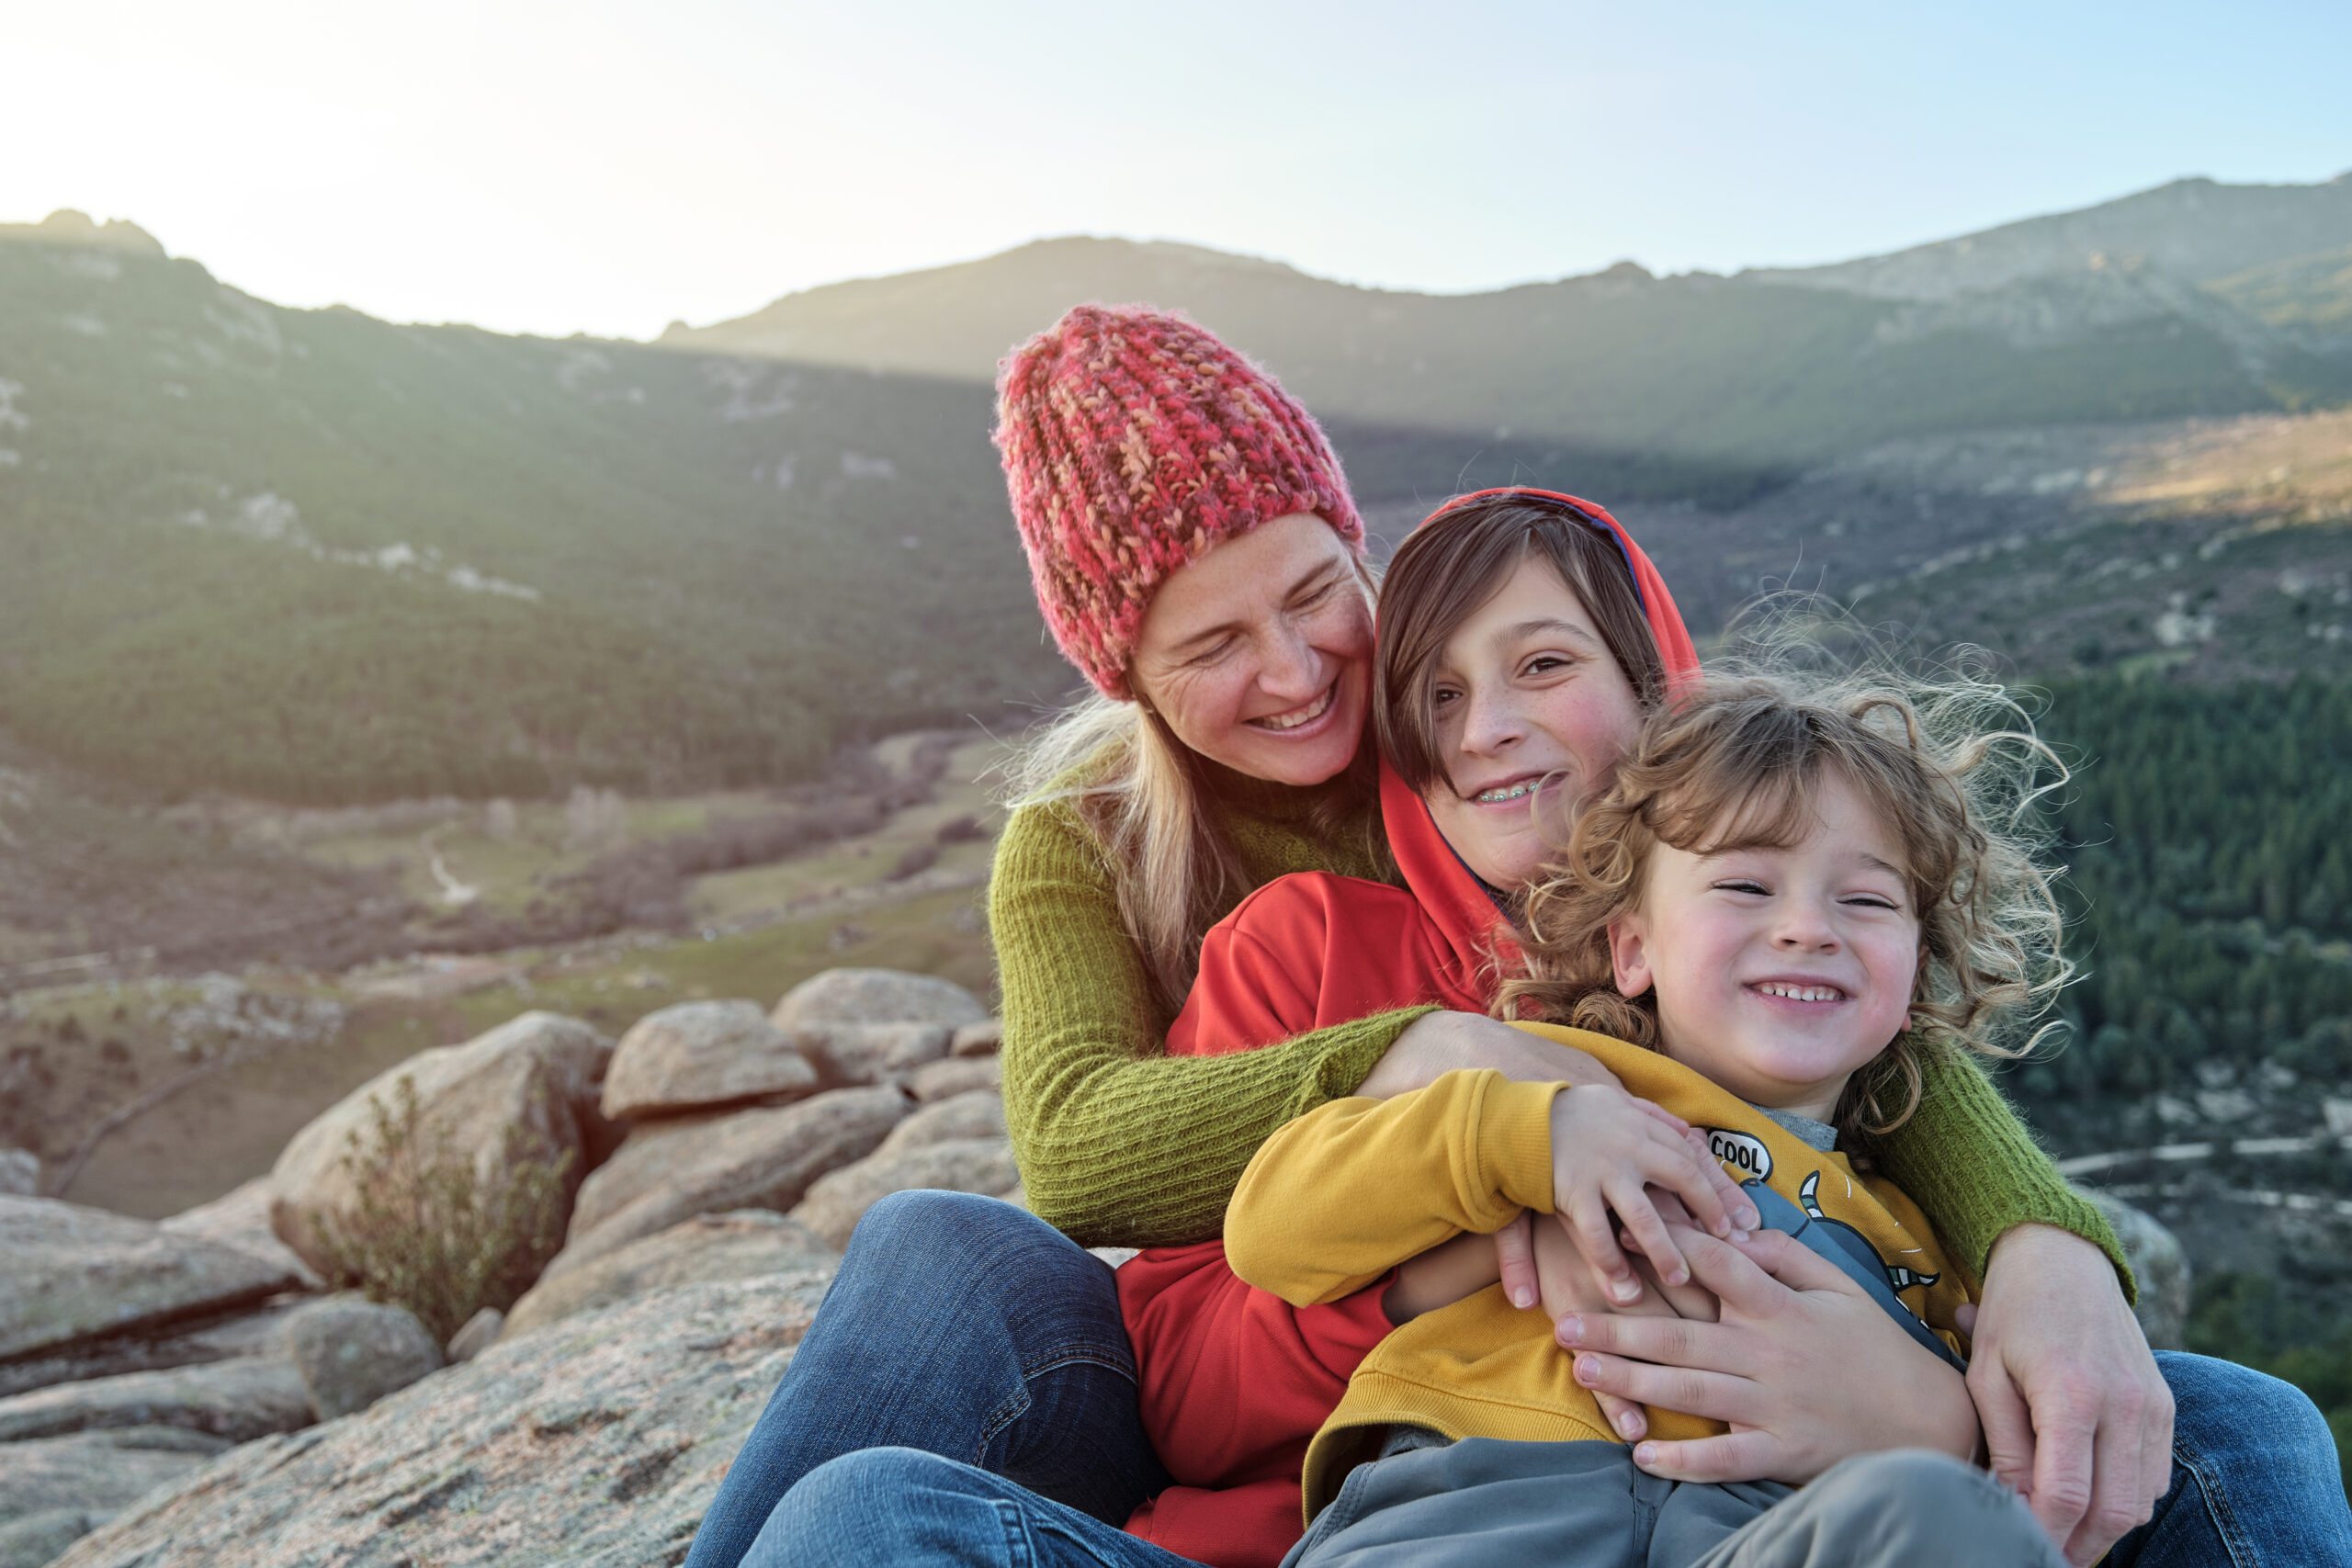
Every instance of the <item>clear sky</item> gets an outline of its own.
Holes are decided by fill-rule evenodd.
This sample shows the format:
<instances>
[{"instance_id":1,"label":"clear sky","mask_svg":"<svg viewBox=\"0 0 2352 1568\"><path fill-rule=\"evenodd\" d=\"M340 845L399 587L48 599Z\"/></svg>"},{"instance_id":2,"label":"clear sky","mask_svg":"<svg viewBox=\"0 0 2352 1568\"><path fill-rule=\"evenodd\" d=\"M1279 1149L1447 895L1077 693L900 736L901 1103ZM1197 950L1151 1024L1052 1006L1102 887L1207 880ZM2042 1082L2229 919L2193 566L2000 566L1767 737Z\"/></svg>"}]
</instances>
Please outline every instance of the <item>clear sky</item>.
<instances>
[{"instance_id":1,"label":"clear sky","mask_svg":"<svg viewBox=\"0 0 2352 1568\"><path fill-rule=\"evenodd\" d=\"M2188 174L2232 181L2313 182L2352 167L2352 6L2347 0L2008 4L1340 4L1202 0L1142 7L1099 0L866 0L820 6L778 0L0 0L0 220L32 220L61 206L133 220L235 285L288 305L346 303L394 320L467 321L503 330L648 336L673 317L708 322L820 282L969 259L1045 235L1081 232L1171 238L1282 259L1317 274L1385 286L1459 291L1592 270L1629 256L1660 272L1838 260L2108 198Z\"/></svg>"}]
</instances>

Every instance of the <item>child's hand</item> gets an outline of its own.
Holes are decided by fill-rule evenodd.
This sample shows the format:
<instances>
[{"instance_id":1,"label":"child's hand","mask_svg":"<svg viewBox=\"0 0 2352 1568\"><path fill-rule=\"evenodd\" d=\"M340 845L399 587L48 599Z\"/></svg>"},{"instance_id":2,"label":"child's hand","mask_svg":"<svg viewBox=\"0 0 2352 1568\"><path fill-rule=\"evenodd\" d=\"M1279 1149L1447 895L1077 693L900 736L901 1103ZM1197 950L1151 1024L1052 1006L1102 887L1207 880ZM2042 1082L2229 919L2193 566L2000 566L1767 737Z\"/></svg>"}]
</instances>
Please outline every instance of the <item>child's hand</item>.
<instances>
[{"instance_id":1,"label":"child's hand","mask_svg":"<svg viewBox=\"0 0 2352 1568\"><path fill-rule=\"evenodd\" d=\"M1665 1285L1687 1285L1690 1269L1645 1188L1652 1184L1679 1197L1697 1224L1719 1237L1729 1237L1759 1223L1751 1201L1739 1191L1687 1122L1652 1103L1609 1086L1587 1085L1565 1089L1554 1099L1551 1118L1555 1211L1567 1225L1615 1302L1628 1306L1642 1298L1642 1285L1619 1242L1610 1216L1612 1212Z\"/></svg>"}]
</instances>

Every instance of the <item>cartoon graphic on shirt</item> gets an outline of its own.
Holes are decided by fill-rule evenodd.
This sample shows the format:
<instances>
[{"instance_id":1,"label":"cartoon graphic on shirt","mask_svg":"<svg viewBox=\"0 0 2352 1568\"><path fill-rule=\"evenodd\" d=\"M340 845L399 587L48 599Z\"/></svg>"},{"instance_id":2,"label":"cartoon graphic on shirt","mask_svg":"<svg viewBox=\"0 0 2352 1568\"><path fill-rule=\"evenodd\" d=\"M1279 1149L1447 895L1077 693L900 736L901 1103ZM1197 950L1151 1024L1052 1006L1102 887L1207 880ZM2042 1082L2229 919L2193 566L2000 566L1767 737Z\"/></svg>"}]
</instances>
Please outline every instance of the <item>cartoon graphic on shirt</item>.
<instances>
[{"instance_id":1,"label":"cartoon graphic on shirt","mask_svg":"<svg viewBox=\"0 0 2352 1568\"><path fill-rule=\"evenodd\" d=\"M1825 1214L1816 1200L1822 1172L1815 1170L1808 1175L1799 1188L1799 1207L1755 1178L1739 1183L1756 1203L1762 1217L1762 1228L1782 1232L1837 1266L1905 1327L1914 1339L1962 1371L1967 1363L1895 1293L1901 1289L1935 1284L1940 1277L1887 1264L1859 1229Z\"/></svg>"}]
</instances>

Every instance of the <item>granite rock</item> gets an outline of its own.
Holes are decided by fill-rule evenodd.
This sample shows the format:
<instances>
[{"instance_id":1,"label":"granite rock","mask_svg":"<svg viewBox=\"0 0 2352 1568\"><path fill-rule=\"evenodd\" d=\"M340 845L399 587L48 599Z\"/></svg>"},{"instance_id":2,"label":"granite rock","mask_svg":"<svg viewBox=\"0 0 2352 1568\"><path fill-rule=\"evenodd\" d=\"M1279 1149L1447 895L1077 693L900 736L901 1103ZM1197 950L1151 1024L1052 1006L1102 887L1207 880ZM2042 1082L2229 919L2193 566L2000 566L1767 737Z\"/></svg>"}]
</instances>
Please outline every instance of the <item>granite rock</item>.
<instances>
[{"instance_id":1,"label":"granite rock","mask_svg":"<svg viewBox=\"0 0 2352 1568\"><path fill-rule=\"evenodd\" d=\"M905 1086L918 1101L928 1104L979 1089L1001 1090L1001 1068L1000 1060L992 1055L940 1060L918 1068L905 1079Z\"/></svg>"},{"instance_id":2,"label":"granite rock","mask_svg":"<svg viewBox=\"0 0 2352 1568\"><path fill-rule=\"evenodd\" d=\"M640 1126L580 1190L564 1250L541 1272L542 1282L631 1241L659 1233L695 1215L744 1208L790 1209L818 1177L869 1155L911 1107L904 1096L892 1087L833 1090L794 1104L718 1116L671 1118Z\"/></svg>"},{"instance_id":3,"label":"granite rock","mask_svg":"<svg viewBox=\"0 0 2352 1568\"><path fill-rule=\"evenodd\" d=\"M698 1216L655 1235L636 1240L540 1283L516 1302L506 1318L506 1335L526 1333L559 1320L676 1285L777 1274L830 1271L838 1261L837 1254L798 1224L769 1210L745 1210Z\"/></svg>"},{"instance_id":4,"label":"granite rock","mask_svg":"<svg viewBox=\"0 0 2352 1568\"><path fill-rule=\"evenodd\" d=\"M0 1148L0 1195L30 1197L39 1195L40 1170L40 1157L28 1150L18 1148Z\"/></svg>"},{"instance_id":5,"label":"granite rock","mask_svg":"<svg viewBox=\"0 0 2352 1568\"><path fill-rule=\"evenodd\" d=\"M453 1336L447 1348L447 1359L452 1365L471 1359L496 1342L503 1333L507 1320L507 1314L498 1309L485 1306L478 1310Z\"/></svg>"},{"instance_id":6,"label":"granite rock","mask_svg":"<svg viewBox=\"0 0 2352 1568\"><path fill-rule=\"evenodd\" d=\"M2134 1312L2153 1349L2184 1349L2191 1292L2190 1264L2177 1238L2152 1215L2104 1192L2086 1188L2082 1194L2098 1207L2115 1231L2138 1283L2140 1296Z\"/></svg>"},{"instance_id":7,"label":"granite rock","mask_svg":"<svg viewBox=\"0 0 2352 1568\"><path fill-rule=\"evenodd\" d=\"M144 1497L69 1550L56 1568L388 1568L429 1562L439 1568L566 1563L636 1568L679 1562L718 1483L786 1366L825 1290L821 1274L680 1287L515 1337L348 1419L244 1446L176 1484Z\"/></svg>"},{"instance_id":8,"label":"granite rock","mask_svg":"<svg viewBox=\"0 0 2352 1568\"><path fill-rule=\"evenodd\" d=\"M177 1428L238 1442L308 1426L313 1419L299 1372L283 1355L260 1355L161 1371L142 1371L57 1385L0 1400L0 1444L117 1428Z\"/></svg>"},{"instance_id":9,"label":"granite rock","mask_svg":"<svg viewBox=\"0 0 2352 1568\"><path fill-rule=\"evenodd\" d=\"M0 1361L0 1399L53 1385L281 1352L283 1322L301 1298L289 1296L275 1299L257 1310L175 1323L153 1331L120 1333L74 1342L35 1354Z\"/></svg>"},{"instance_id":10,"label":"granite rock","mask_svg":"<svg viewBox=\"0 0 2352 1568\"><path fill-rule=\"evenodd\" d=\"M270 1224L271 1184L267 1175L250 1179L219 1198L156 1222L168 1234L196 1237L244 1250L289 1272L310 1289L322 1289L323 1281L300 1257L277 1238Z\"/></svg>"},{"instance_id":11,"label":"granite rock","mask_svg":"<svg viewBox=\"0 0 2352 1568\"><path fill-rule=\"evenodd\" d=\"M370 1302L356 1295L339 1295L307 1304L290 1317L286 1329L287 1348L319 1420L331 1420L357 1412L441 1369L446 1360L441 1347L422 1322L405 1308Z\"/></svg>"},{"instance_id":12,"label":"granite rock","mask_svg":"<svg viewBox=\"0 0 2352 1568\"><path fill-rule=\"evenodd\" d=\"M994 1055L1001 1049L1001 1019L992 1017L978 1022L959 1027L951 1038L951 1055L957 1057Z\"/></svg>"},{"instance_id":13,"label":"granite rock","mask_svg":"<svg viewBox=\"0 0 2352 1568\"><path fill-rule=\"evenodd\" d=\"M793 1036L772 1023L758 1004L744 999L685 1002L651 1012L628 1030L616 1047L602 1091L602 1111L611 1119L668 1113L756 1099L774 1100L799 1098L818 1089L818 1073L795 1044Z\"/></svg>"},{"instance_id":14,"label":"granite rock","mask_svg":"<svg viewBox=\"0 0 2352 1568\"><path fill-rule=\"evenodd\" d=\"M1005 1111L1001 1098L991 1089L977 1089L922 1106L895 1127L868 1159L888 1159L917 1147L948 1141L1006 1138Z\"/></svg>"},{"instance_id":15,"label":"granite rock","mask_svg":"<svg viewBox=\"0 0 2352 1568\"><path fill-rule=\"evenodd\" d=\"M898 1081L945 1055L952 1032L943 1025L921 1022L859 1022L836 1021L802 1025L791 1036L831 1081L844 1084L879 1084Z\"/></svg>"},{"instance_id":16,"label":"granite rock","mask_svg":"<svg viewBox=\"0 0 2352 1568\"><path fill-rule=\"evenodd\" d=\"M105 1430L9 1444L0 1451L0 1568L40 1568L127 1505L206 1464L231 1447L229 1440L174 1427Z\"/></svg>"},{"instance_id":17,"label":"granite rock","mask_svg":"<svg viewBox=\"0 0 2352 1568\"><path fill-rule=\"evenodd\" d=\"M966 988L939 977L878 968L836 968L819 973L786 994L773 1010L773 1022L787 1032L820 1023L927 1023L940 1026L950 1032L988 1019L988 1010Z\"/></svg>"},{"instance_id":18,"label":"granite rock","mask_svg":"<svg viewBox=\"0 0 2352 1568\"><path fill-rule=\"evenodd\" d=\"M598 1104L611 1043L585 1023L550 1012L527 1012L466 1043L423 1052L370 1080L301 1129L282 1151L271 1174L271 1226L277 1236L322 1275L331 1272L315 1228L322 1218L349 1213L360 1182L343 1162L355 1133L373 1154L371 1095L390 1109L402 1075L413 1079L420 1110L420 1137L471 1159L485 1186L494 1190L505 1180L509 1129L519 1129L518 1152L527 1159L571 1158L567 1185L575 1188L603 1118Z\"/></svg>"},{"instance_id":19,"label":"granite rock","mask_svg":"<svg viewBox=\"0 0 2352 1568\"><path fill-rule=\"evenodd\" d=\"M817 1181L791 1215L829 1246L844 1249L857 1222L873 1204L892 1192L927 1188L1003 1197L1018 1190L1021 1181L1007 1140L999 1136L929 1143L887 1156L879 1155L836 1171Z\"/></svg>"},{"instance_id":20,"label":"granite rock","mask_svg":"<svg viewBox=\"0 0 2352 1568\"><path fill-rule=\"evenodd\" d=\"M0 1195L0 1358L17 1357L108 1334L141 1330L264 1300L299 1283L281 1268L241 1250L196 1237L173 1235L152 1223L53 1200Z\"/></svg>"}]
</instances>

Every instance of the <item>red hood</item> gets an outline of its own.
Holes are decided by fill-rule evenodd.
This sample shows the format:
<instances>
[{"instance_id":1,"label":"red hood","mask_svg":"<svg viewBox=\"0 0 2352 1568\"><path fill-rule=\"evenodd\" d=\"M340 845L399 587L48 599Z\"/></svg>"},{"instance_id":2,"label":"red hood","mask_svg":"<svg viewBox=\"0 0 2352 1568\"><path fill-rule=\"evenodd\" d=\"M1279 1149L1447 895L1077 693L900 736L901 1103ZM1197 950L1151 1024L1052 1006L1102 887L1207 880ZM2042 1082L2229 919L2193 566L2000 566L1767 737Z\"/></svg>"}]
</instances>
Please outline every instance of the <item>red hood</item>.
<instances>
[{"instance_id":1,"label":"red hood","mask_svg":"<svg viewBox=\"0 0 2352 1568\"><path fill-rule=\"evenodd\" d=\"M1469 974L1498 956L1507 961L1513 956L1499 910L1487 890L1439 832L1423 802L1383 761L1380 772L1383 817L1390 846L1408 887ZM1504 493L1521 493L1566 503L1613 537L1626 559L1663 661L1669 690L1679 688L1700 671L1694 646L1661 575L1620 523L1599 505L1560 492L1512 487L1458 497L1426 518L1421 527L1468 502Z\"/></svg>"}]
</instances>

